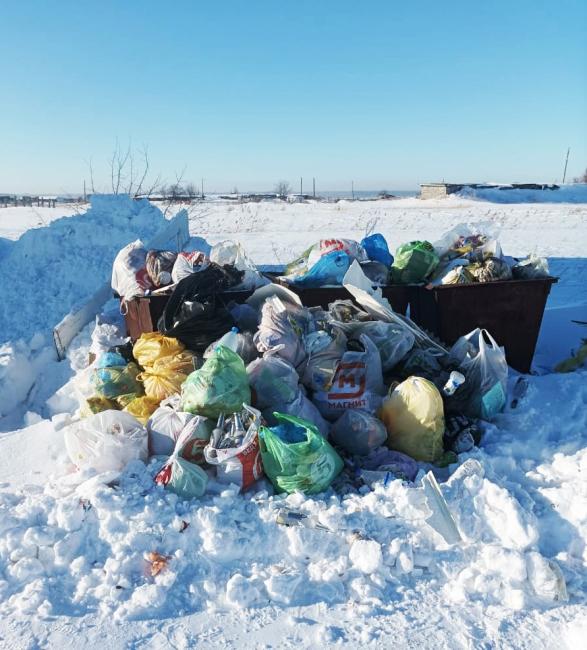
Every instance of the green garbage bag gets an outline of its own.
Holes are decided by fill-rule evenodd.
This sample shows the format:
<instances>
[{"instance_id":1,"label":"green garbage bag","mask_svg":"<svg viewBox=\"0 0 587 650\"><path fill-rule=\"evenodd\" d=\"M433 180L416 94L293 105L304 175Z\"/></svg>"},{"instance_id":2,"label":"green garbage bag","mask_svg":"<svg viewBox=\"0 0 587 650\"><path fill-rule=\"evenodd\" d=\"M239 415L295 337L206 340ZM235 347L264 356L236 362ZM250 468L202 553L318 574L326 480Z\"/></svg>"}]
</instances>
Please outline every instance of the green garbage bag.
<instances>
[{"instance_id":1,"label":"green garbage bag","mask_svg":"<svg viewBox=\"0 0 587 650\"><path fill-rule=\"evenodd\" d=\"M231 414L241 410L244 403L250 404L251 396L245 364L240 356L227 347L219 345L200 369L191 373L182 385L181 390L181 411L205 416L216 420L221 413L226 414Z\"/></svg>"},{"instance_id":2,"label":"green garbage bag","mask_svg":"<svg viewBox=\"0 0 587 650\"><path fill-rule=\"evenodd\" d=\"M406 284L423 282L435 269L439 263L439 258L432 244L427 241L414 241L401 245L397 250L392 268L392 278L394 283L399 283Z\"/></svg>"},{"instance_id":3,"label":"green garbage bag","mask_svg":"<svg viewBox=\"0 0 587 650\"><path fill-rule=\"evenodd\" d=\"M343 468L343 461L334 449L320 434L315 426L309 422L297 417L276 412L274 415L279 424L275 428L261 427L259 434L259 441L264 471L278 491L290 493L298 490L306 494L313 494L325 491Z\"/></svg>"}]
</instances>

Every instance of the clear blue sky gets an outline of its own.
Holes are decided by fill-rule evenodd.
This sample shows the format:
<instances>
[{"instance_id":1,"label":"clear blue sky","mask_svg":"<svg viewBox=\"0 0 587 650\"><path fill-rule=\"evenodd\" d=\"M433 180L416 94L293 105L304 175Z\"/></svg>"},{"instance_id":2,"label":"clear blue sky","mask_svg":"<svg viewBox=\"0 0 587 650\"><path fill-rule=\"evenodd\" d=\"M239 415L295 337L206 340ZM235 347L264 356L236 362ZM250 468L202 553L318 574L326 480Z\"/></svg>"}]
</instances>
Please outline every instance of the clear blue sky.
<instances>
[{"instance_id":1,"label":"clear blue sky","mask_svg":"<svg viewBox=\"0 0 587 650\"><path fill-rule=\"evenodd\" d=\"M356 189L409 189L426 180L513 181L560 181L566 148L571 147L569 174L574 177L587 166L587 6L586 0L530 1L316 1L166 2L145 0L53 1L2 0L0 7L0 191L79 192L88 173L86 161L92 158L97 184L106 186L109 157L116 141L149 146L151 165L168 180L185 167L185 178L198 182L203 176L208 190L269 189L282 177L297 185L300 176L317 178L318 189L347 189L354 178Z\"/></svg>"}]
</instances>

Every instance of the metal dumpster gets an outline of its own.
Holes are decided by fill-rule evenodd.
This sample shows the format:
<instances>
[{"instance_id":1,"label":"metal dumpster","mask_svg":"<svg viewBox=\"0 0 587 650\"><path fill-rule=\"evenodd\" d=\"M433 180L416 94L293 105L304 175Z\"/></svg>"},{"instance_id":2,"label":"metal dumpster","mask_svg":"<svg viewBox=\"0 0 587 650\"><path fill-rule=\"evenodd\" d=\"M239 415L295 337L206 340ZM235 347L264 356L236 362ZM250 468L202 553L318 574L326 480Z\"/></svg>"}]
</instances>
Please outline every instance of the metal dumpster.
<instances>
[{"instance_id":1,"label":"metal dumpster","mask_svg":"<svg viewBox=\"0 0 587 650\"><path fill-rule=\"evenodd\" d=\"M500 345L504 347L508 364L519 372L529 373L539 333L546 302L552 286L559 278L550 277L540 279L518 280L507 280L482 283L437 286L433 287L415 286L410 287L410 318L419 325L434 334L445 343L451 345L461 336L478 327L487 329Z\"/></svg>"}]
</instances>

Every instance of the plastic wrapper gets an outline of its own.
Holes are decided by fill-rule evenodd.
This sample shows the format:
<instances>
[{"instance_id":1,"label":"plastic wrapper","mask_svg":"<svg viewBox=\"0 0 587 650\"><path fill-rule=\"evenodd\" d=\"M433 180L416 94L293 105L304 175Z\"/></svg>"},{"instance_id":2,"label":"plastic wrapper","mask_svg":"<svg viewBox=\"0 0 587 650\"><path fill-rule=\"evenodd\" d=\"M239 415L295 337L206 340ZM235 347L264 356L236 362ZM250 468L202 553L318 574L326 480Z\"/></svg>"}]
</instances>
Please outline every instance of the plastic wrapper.
<instances>
[{"instance_id":1,"label":"plastic wrapper","mask_svg":"<svg viewBox=\"0 0 587 650\"><path fill-rule=\"evenodd\" d=\"M111 284L112 288L118 295L126 300L130 300L135 297L144 295L146 290L151 290L153 286L148 274L146 267L146 257L147 253L142 242L139 239L125 246L118 254L113 263Z\"/></svg>"},{"instance_id":2,"label":"plastic wrapper","mask_svg":"<svg viewBox=\"0 0 587 650\"><path fill-rule=\"evenodd\" d=\"M286 361L276 356L266 355L265 357L252 361L247 367L247 374L250 385L254 392L254 402L258 408L262 409L293 401L298 392L299 377L294 367Z\"/></svg>"},{"instance_id":3,"label":"plastic wrapper","mask_svg":"<svg viewBox=\"0 0 587 650\"><path fill-rule=\"evenodd\" d=\"M371 452L366 456L358 459L360 468L369 471L381 471L390 472L397 478L410 481L414 481L419 471L419 464L412 458L403 453L391 450L386 447L379 447Z\"/></svg>"},{"instance_id":4,"label":"plastic wrapper","mask_svg":"<svg viewBox=\"0 0 587 650\"><path fill-rule=\"evenodd\" d=\"M299 437L300 442L286 443L272 428L262 427L259 434L262 460L265 472L278 491L290 493L296 491L300 491L306 494L314 494L325 491L343 468L343 461L333 448L311 423L291 415L275 413L280 428L286 425L293 429L292 436Z\"/></svg>"},{"instance_id":5,"label":"plastic wrapper","mask_svg":"<svg viewBox=\"0 0 587 650\"><path fill-rule=\"evenodd\" d=\"M240 411L244 402L250 404L251 398L246 369L243 361L238 354L223 346L219 346L201 368L190 374L182 386L181 410L206 416L215 419L222 413L228 414Z\"/></svg>"},{"instance_id":6,"label":"plastic wrapper","mask_svg":"<svg viewBox=\"0 0 587 650\"><path fill-rule=\"evenodd\" d=\"M146 429L133 416L128 413L112 410L108 410L84 419L67 427L64 432L65 445L70 459L78 467L82 469L93 469L97 472L120 471L132 460L139 460L146 462L148 457Z\"/></svg>"},{"instance_id":7,"label":"plastic wrapper","mask_svg":"<svg viewBox=\"0 0 587 650\"><path fill-rule=\"evenodd\" d=\"M219 482L227 484L236 484L243 492L253 486L255 482L263 476L263 468L260 451L258 434L261 420L259 411L245 404L244 409L249 414L250 423L241 444L235 447L221 448L216 448L212 441L204 448L204 456L207 462L216 467L216 477Z\"/></svg>"},{"instance_id":8,"label":"plastic wrapper","mask_svg":"<svg viewBox=\"0 0 587 650\"><path fill-rule=\"evenodd\" d=\"M205 493L208 481L208 476L202 468L195 464L190 462L181 456L183 449L188 442L191 435L190 430L183 430L178 437L172 454L156 475L154 479L155 483L163 486L167 489L184 498L200 497Z\"/></svg>"},{"instance_id":9,"label":"plastic wrapper","mask_svg":"<svg viewBox=\"0 0 587 650\"><path fill-rule=\"evenodd\" d=\"M469 399L465 400L461 405L461 412L470 417L490 420L506 406L508 369L504 351L487 331L478 328L458 339L451 349L450 354L451 358L460 364L460 368L466 379L464 386ZM455 394L454 399L459 397L459 389Z\"/></svg>"},{"instance_id":10,"label":"plastic wrapper","mask_svg":"<svg viewBox=\"0 0 587 650\"><path fill-rule=\"evenodd\" d=\"M438 461L443 453L443 436L445 427L443 401L439 391L431 382L420 377L410 377L395 388L384 402L378 415L385 425L388 432L387 444L392 449L406 454L416 460L430 462Z\"/></svg>"},{"instance_id":11,"label":"plastic wrapper","mask_svg":"<svg viewBox=\"0 0 587 650\"><path fill-rule=\"evenodd\" d=\"M347 409L362 409L374 414L380 404L383 391L383 383L381 361L378 349L368 336L362 334L359 338L361 350L347 350L343 355L337 370L331 387L326 391L317 391L314 395L313 400L323 417L331 421L336 421Z\"/></svg>"},{"instance_id":12,"label":"plastic wrapper","mask_svg":"<svg viewBox=\"0 0 587 650\"><path fill-rule=\"evenodd\" d=\"M147 333L143 333L133 346L133 354L138 364L145 368L152 365L160 358L180 353L185 349L185 345L175 338L166 336L158 332L151 332Z\"/></svg>"},{"instance_id":13,"label":"plastic wrapper","mask_svg":"<svg viewBox=\"0 0 587 650\"><path fill-rule=\"evenodd\" d=\"M177 253L173 251L163 250L149 250L146 256L146 269L152 284L157 288L166 286L172 283L172 271L177 257Z\"/></svg>"},{"instance_id":14,"label":"plastic wrapper","mask_svg":"<svg viewBox=\"0 0 587 650\"><path fill-rule=\"evenodd\" d=\"M362 456L366 456L372 451L386 442L387 438L387 431L383 423L375 417L364 411L358 410L348 410L340 417L332 427L331 432L331 440L350 454Z\"/></svg>"}]
</instances>

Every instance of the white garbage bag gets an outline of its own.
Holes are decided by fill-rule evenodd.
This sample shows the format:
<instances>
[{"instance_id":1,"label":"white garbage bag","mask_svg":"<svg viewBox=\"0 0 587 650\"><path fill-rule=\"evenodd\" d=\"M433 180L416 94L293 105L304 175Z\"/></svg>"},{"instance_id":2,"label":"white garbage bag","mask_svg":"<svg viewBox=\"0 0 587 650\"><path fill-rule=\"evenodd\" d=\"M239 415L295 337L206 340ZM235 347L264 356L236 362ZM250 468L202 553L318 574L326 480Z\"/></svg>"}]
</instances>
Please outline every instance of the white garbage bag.
<instances>
[{"instance_id":1,"label":"white garbage bag","mask_svg":"<svg viewBox=\"0 0 587 650\"><path fill-rule=\"evenodd\" d=\"M131 415L123 411L107 410L75 423L66 428L64 432L66 449L72 462L81 469L93 469L98 472L115 471L120 471L132 460L140 460L146 462L148 458L148 438L146 429Z\"/></svg>"},{"instance_id":2,"label":"white garbage bag","mask_svg":"<svg viewBox=\"0 0 587 650\"><path fill-rule=\"evenodd\" d=\"M114 291L120 296L126 300L130 300L135 297L144 295L146 290L154 289L146 268L146 260L147 252L141 240L136 240L123 248L116 257L113 264L111 285Z\"/></svg>"},{"instance_id":3,"label":"white garbage bag","mask_svg":"<svg viewBox=\"0 0 587 650\"><path fill-rule=\"evenodd\" d=\"M232 289L235 290L252 290L265 285L269 283L269 280L260 274L253 262L249 259L240 243L227 240L213 246L210 252L210 261L214 262L219 265L233 265L239 270L244 272L243 282Z\"/></svg>"}]
</instances>

